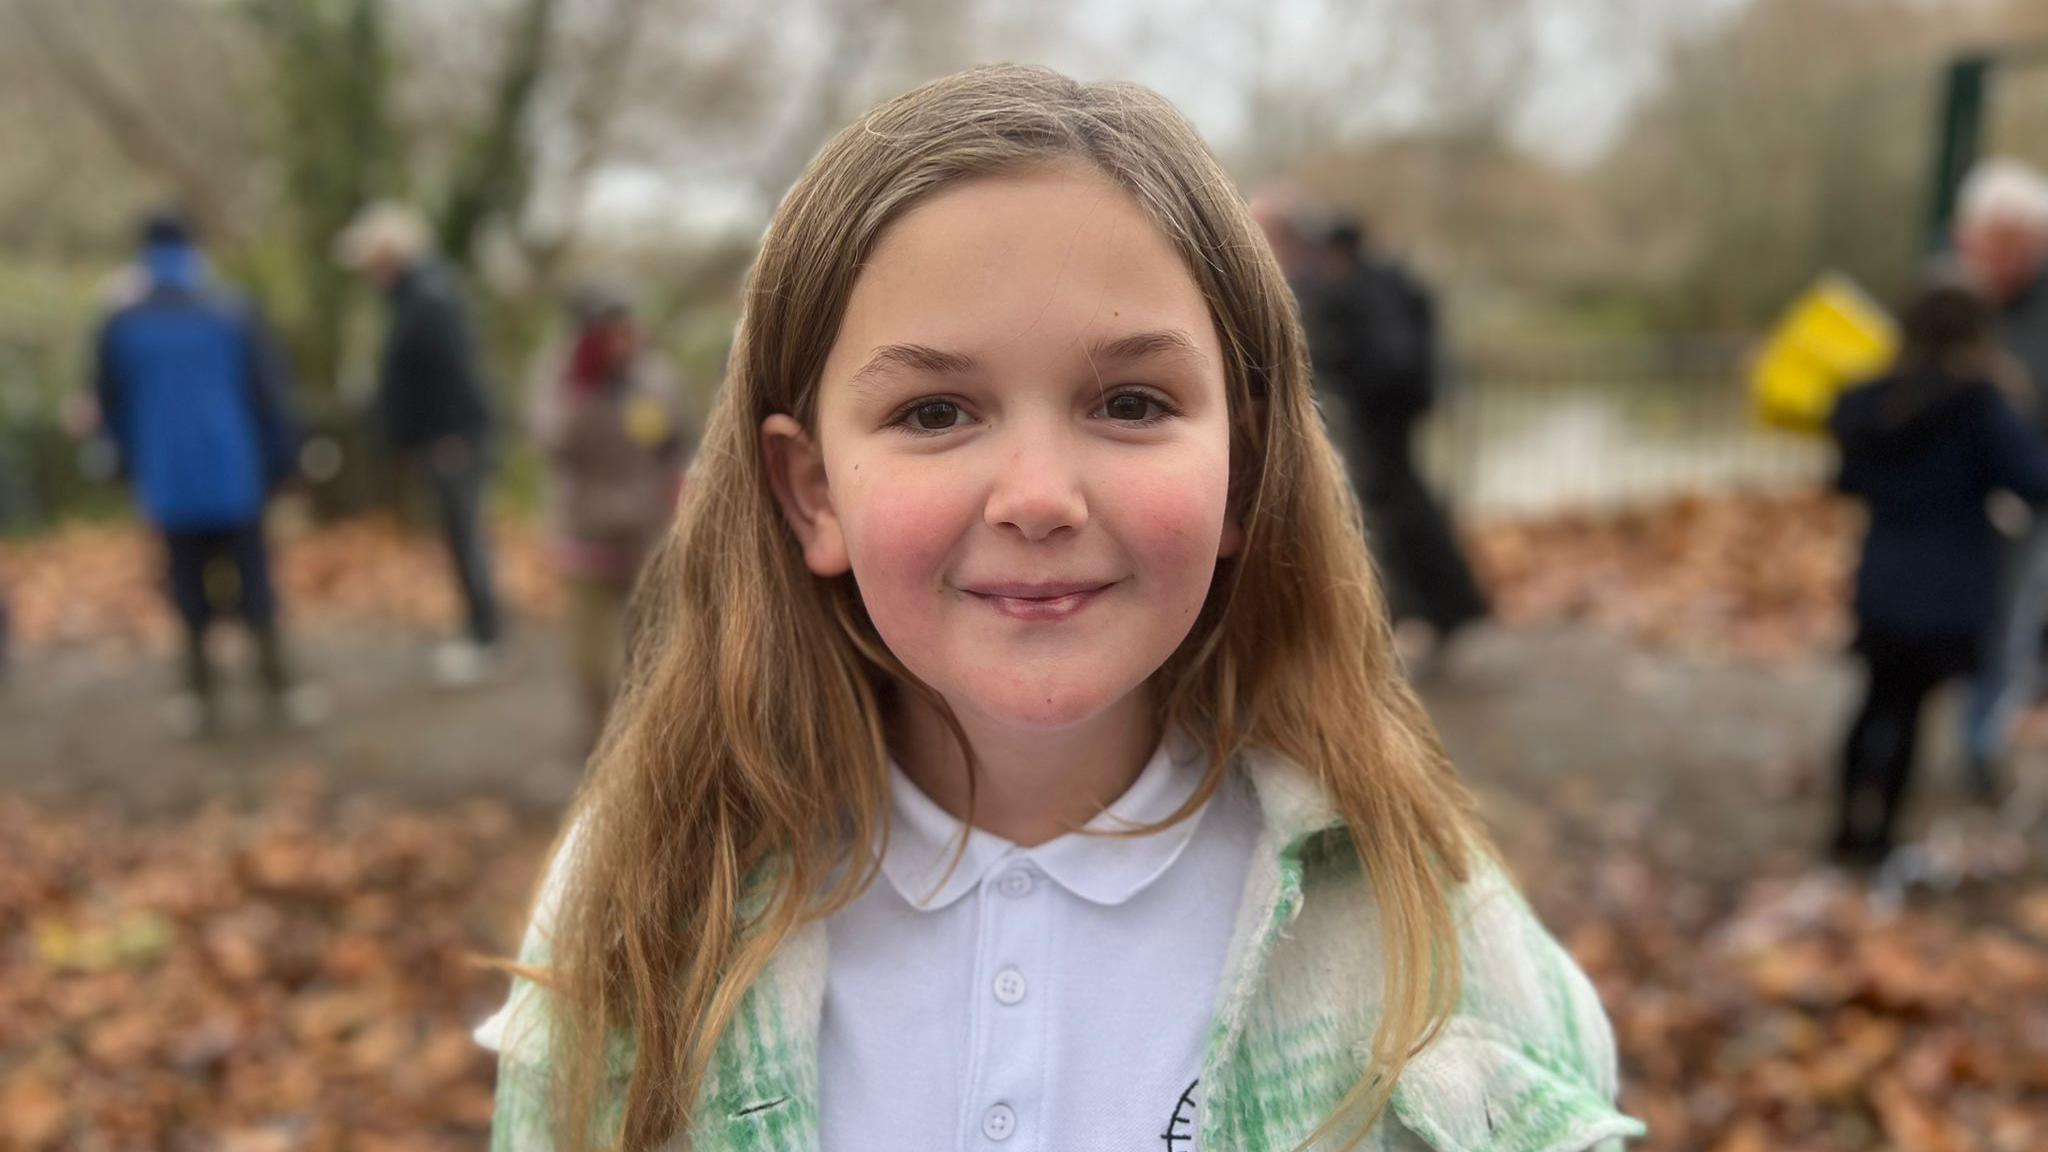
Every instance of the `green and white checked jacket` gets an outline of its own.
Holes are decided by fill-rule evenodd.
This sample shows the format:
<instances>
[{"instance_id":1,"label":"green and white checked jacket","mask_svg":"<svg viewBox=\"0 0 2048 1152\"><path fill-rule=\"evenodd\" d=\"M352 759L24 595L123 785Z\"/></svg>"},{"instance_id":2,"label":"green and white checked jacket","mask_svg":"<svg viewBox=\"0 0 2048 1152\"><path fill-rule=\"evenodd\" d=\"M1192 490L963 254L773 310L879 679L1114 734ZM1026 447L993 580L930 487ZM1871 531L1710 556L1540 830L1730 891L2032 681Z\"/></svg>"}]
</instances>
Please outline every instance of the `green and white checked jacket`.
<instances>
[{"instance_id":1,"label":"green and white checked jacket","mask_svg":"<svg viewBox=\"0 0 2048 1152\"><path fill-rule=\"evenodd\" d=\"M1375 907L1340 820L1306 773L1273 756L1246 758L1263 823L1241 902L1198 1087L1200 1152L1295 1149L1363 1076L1382 978ZM1441 1035L1403 1071L1389 1109L1361 1147L1374 1152L1614 1152L1645 1128L1616 1110L1617 1060L1612 1031L1591 984L1502 874L1490 869L1458 893L1464 973L1461 1003ZM816 922L795 934L749 991L700 1094L691 1132L670 1145L679 1152L800 1152L818 1148L818 1039L827 966L825 925ZM546 1105L546 993L530 983L516 980L504 1013L493 1152L544 1152L552 1147ZM521 952L524 963L545 965L546 896ZM631 1055L622 1048L612 1071L622 1077Z\"/></svg>"}]
</instances>

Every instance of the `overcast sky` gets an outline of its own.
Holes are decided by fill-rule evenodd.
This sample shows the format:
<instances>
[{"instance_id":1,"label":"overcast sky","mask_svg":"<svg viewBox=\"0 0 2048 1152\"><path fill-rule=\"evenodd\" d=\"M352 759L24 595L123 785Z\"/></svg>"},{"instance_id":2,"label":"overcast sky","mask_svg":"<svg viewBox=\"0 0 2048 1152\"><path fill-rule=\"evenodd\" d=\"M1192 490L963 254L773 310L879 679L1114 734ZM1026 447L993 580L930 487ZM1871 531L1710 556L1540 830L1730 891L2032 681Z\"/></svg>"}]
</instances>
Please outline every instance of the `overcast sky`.
<instances>
[{"instance_id":1,"label":"overcast sky","mask_svg":"<svg viewBox=\"0 0 2048 1152\"><path fill-rule=\"evenodd\" d=\"M1659 72L1659 47L1673 36L1697 33L1740 11L1751 0L1522 0L1538 27L1536 83L1514 132L1523 145L1564 163L1592 160L1612 142L1638 97L1652 87ZM1180 27L1197 51L1132 54L1125 76L1155 87L1190 115L1212 141L1224 146L1247 130L1238 94L1216 82L1216 66L1239 50L1233 39L1240 27L1225 19L1188 20L1189 5L1173 0L1126 0L1087 8L1082 27L1097 44L1130 43L1132 30L1148 26ZM1325 27L1331 8L1370 0L1249 0L1249 7L1270 23L1279 53L1308 71L1329 66L1334 53L1369 50L1369 44L1332 42ZM1415 105L1422 93L1396 91L1388 99L1419 120L1427 111ZM1097 57L1096 43L1067 49L1069 54ZM1245 3L1216 3L1204 7L1243 11ZM1395 68L1388 82L1398 90L1407 76ZM1085 71L1088 59L1070 63Z\"/></svg>"},{"instance_id":2,"label":"overcast sky","mask_svg":"<svg viewBox=\"0 0 2048 1152\"><path fill-rule=\"evenodd\" d=\"M1258 125L1248 124L1243 85L1264 68L1299 69L1304 76L1337 77L1349 61L1386 59L1359 78L1377 129L1392 132L1426 121L1433 110L1423 70L1413 67L1406 46L1386 43L1373 20L1332 20L1334 6L1405 2L1401 0L1216 0L1197 6L1182 0L1125 0L1078 5L1065 34L1036 48L1033 59L1084 79L1127 78L1152 86L1187 113L1213 145L1226 154ZM1674 36L1694 34L1740 11L1751 0L1523 0L1537 27L1532 86L1512 125L1512 135L1527 149L1565 164L1589 163L1611 145L1637 101L1657 83L1662 46ZM624 227L719 231L756 226L771 207L741 183L642 169L613 169L599 178L590 205L596 219ZM1031 19L1031 0L992 0L996 10L1012 4L1014 17ZM1264 64L1248 58L1247 38L1263 38ZM1016 50L991 45L992 57L1017 56ZM798 27L789 34L801 40L819 33Z\"/></svg>"}]
</instances>

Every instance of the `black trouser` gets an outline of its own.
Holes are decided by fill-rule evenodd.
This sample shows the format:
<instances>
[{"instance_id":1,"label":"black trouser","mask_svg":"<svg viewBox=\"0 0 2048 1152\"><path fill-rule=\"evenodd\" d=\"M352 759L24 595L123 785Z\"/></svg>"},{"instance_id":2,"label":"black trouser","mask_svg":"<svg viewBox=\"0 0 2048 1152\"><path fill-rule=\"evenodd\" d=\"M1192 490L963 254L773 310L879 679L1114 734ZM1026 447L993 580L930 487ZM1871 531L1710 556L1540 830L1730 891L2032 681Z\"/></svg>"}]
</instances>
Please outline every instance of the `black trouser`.
<instances>
[{"instance_id":1,"label":"black trouser","mask_svg":"<svg viewBox=\"0 0 2048 1152\"><path fill-rule=\"evenodd\" d=\"M229 608L241 617L256 637L261 671L265 686L275 695L289 686L277 621L277 605L261 521L237 528L194 532L165 532L172 598L185 627L188 687L203 699L210 700L216 684L205 650L204 637L214 617Z\"/></svg>"},{"instance_id":2,"label":"black trouser","mask_svg":"<svg viewBox=\"0 0 2048 1152\"><path fill-rule=\"evenodd\" d=\"M1386 588L1390 611L1396 620L1421 619L1445 636L1488 615L1487 602L1463 554L1450 521L1427 488L1416 467L1411 450L1412 423L1391 417L1374 423L1368 414L1355 436L1352 469L1368 532L1368 540Z\"/></svg>"},{"instance_id":3,"label":"black trouser","mask_svg":"<svg viewBox=\"0 0 2048 1152\"><path fill-rule=\"evenodd\" d=\"M1868 682L1863 704L1850 728L1843 753L1841 791L1835 846L1838 853L1878 857L1891 849L1912 771L1920 714L1928 696L1949 679L1970 674L1977 665L1978 641L1973 635L1903 637L1865 627L1856 644L1867 666Z\"/></svg>"},{"instance_id":4,"label":"black trouser","mask_svg":"<svg viewBox=\"0 0 2048 1152\"><path fill-rule=\"evenodd\" d=\"M425 449L425 469L433 490L445 538L466 607L468 629L474 642L491 646L499 640L501 627L487 538L482 520L483 499L489 476L489 464L483 444L467 439L450 437Z\"/></svg>"}]
</instances>

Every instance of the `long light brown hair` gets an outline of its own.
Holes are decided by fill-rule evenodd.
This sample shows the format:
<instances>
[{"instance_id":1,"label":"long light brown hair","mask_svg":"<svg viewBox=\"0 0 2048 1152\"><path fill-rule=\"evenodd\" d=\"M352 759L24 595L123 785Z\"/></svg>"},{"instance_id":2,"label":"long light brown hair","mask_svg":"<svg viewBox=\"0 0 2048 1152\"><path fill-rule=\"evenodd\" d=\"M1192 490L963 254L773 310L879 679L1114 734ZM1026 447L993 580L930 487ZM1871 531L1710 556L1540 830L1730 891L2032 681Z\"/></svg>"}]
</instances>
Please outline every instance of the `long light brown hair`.
<instances>
[{"instance_id":1,"label":"long light brown hair","mask_svg":"<svg viewBox=\"0 0 2048 1152\"><path fill-rule=\"evenodd\" d=\"M1156 94L1129 84L1080 84L1045 69L1006 66L969 71L928 84L877 108L830 141L779 207L752 272L728 372L675 524L636 597L643 643L566 827L576 827L544 979L553 994L553 1112L562 1148L592 1148L598 1119L622 1104L621 1147L643 1150L686 1128L717 1045L746 990L793 931L847 905L874 877L871 847L887 830L885 722L895 693L923 690L889 654L863 613L852 579L811 576L773 498L758 429L779 412L812 427L820 375L863 261L884 231L924 198L965 179L1078 160L1127 189L1176 248L1206 299L1227 360L1232 508L1246 534L1240 553L1220 564L1203 613L1152 683L1162 725L1180 726L1207 746L1208 775L1182 816L1209 798L1238 752L1251 745L1292 760L1323 787L1348 826L1379 906L1388 964L1368 1075L1319 1134L1367 1128L1383 1111L1399 1071L1448 1014L1458 995L1458 951L1450 897L1483 842L1465 792L1401 671L1347 485L1314 406L1291 292L1235 189L1188 123ZM635 1055L621 1102L605 1077L608 1047L628 1035Z\"/></svg>"}]
</instances>

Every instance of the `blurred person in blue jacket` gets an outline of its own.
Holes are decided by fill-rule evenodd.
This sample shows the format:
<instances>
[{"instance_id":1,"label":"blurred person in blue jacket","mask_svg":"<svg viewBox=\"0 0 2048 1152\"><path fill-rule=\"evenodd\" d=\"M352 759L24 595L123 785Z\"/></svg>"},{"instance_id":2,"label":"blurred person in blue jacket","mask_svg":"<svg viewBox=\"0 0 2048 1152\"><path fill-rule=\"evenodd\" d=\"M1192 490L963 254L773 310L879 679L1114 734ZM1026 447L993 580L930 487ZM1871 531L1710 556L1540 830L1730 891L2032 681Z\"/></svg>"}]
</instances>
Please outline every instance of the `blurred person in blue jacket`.
<instances>
[{"instance_id":1,"label":"blurred person in blue jacket","mask_svg":"<svg viewBox=\"0 0 2048 1152\"><path fill-rule=\"evenodd\" d=\"M2048 449L2027 427L2005 396L2016 383L2012 362L1998 346L1993 305L1974 286L1946 281L1925 288L1904 311L1902 351L1888 374L1841 397L1830 423L1841 450L1840 489L1868 505L1869 523L1855 580L1856 649L1868 671L1867 690L1846 738L1833 855L1851 866L1874 866L1891 853L1911 774L1921 706L1936 687L1977 670L1997 605L2004 543L1987 513L1987 496L2003 489L2037 506L2048 501Z\"/></svg>"},{"instance_id":2,"label":"blurred person in blue jacket","mask_svg":"<svg viewBox=\"0 0 2048 1152\"><path fill-rule=\"evenodd\" d=\"M142 517L160 533L166 549L171 597L184 628L186 695L181 701L179 724L196 734L212 733L219 724L218 685L205 643L210 624L223 611L236 610L255 637L261 678L276 719L297 719L262 520L269 497L294 471L298 440L282 361L254 309L211 284L185 220L163 212L146 221L131 291L112 311L97 333L95 390L102 430L116 451L118 474L131 487Z\"/></svg>"},{"instance_id":3,"label":"blurred person in blue jacket","mask_svg":"<svg viewBox=\"0 0 2048 1152\"><path fill-rule=\"evenodd\" d=\"M490 476L492 413L464 302L454 275L435 255L431 227L419 212L402 204L380 203L364 208L335 241L338 261L364 275L388 297L388 316L375 403L385 440L405 464L429 481L466 609L467 635L439 646L434 657L435 674L447 685L467 685L488 677L498 666L501 618L482 510Z\"/></svg>"}]
</instances>

